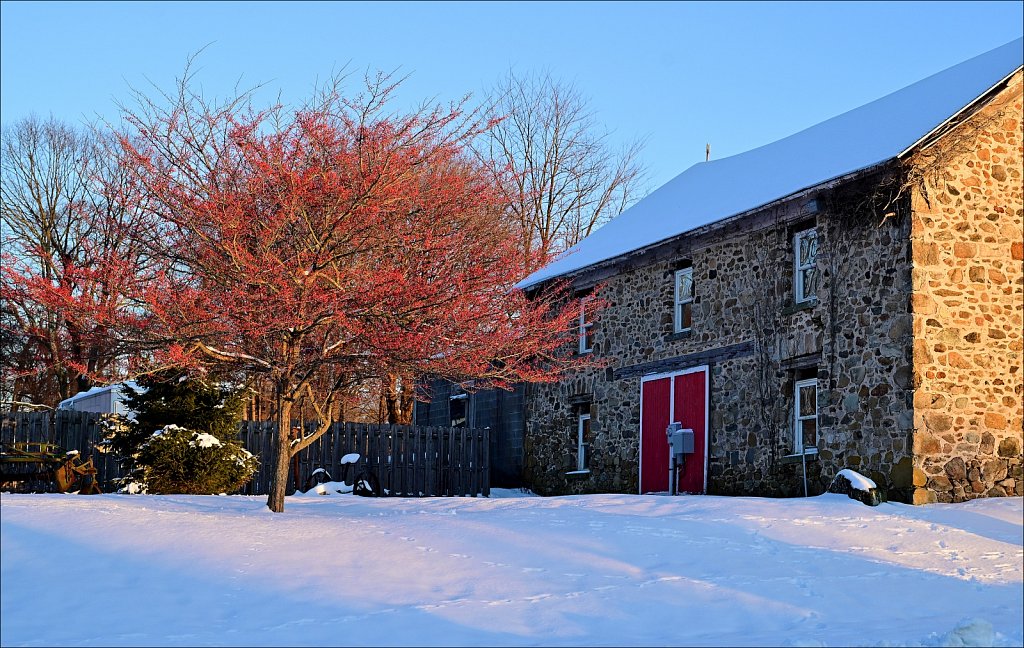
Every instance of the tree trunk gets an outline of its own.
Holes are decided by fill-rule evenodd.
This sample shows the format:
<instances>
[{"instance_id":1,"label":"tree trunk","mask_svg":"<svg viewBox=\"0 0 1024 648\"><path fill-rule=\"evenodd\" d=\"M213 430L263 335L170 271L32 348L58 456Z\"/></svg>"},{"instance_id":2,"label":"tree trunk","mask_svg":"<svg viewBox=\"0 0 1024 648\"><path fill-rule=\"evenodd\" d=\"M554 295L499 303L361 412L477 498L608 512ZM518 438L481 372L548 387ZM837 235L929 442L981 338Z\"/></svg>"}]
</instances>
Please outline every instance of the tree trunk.
<instances>
[{"instance_id":1,"label":"tree trunk","mask_svg":"<svg viewBox=\"0 0 1024 648\"><path fill-rule=\"evenodd\" d=\"M284 500L287 489L291 455L290 432L290 416L292 402L279 396L277 411L277 433L274 448L275 467L271 480L267 505L272 512L284 512Z\"/></svg>"},{"instance_id":2,"label":"tree trunk","mask_svg":"<svg viewBox=\"0 0 1024 648\"><path fill-rule=\"evenodd\" d=\"M412 409L414 402L414 395L411 381L408 377L389 374L383 386L382 397L384 408L386 412L387 423L394 424L408 425L412 423Z\"/></svg>"}]
</instances>

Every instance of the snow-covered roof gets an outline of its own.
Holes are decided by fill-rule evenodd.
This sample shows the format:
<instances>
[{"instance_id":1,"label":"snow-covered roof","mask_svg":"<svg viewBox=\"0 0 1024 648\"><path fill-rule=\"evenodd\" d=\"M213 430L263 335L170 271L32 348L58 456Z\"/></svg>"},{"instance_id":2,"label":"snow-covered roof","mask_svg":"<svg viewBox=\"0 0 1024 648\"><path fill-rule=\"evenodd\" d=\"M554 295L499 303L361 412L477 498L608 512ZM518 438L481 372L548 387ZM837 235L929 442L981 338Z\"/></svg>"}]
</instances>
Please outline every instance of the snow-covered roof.
<instances>
[{"instance_id":1,"label":"snow-covered roof","mask_svg":"<svg viewBox=\"0 0 1024 648\"><path fill-rule=\"evenodd\" d=\"M71 404L79 400L99 394L111 391L121 392L122 386L126 385L133 389L138 390L138 385L133 381L127 381L123 383L117 383L105 386L95 386L86 391L80 392L69 398L62 400L58 405L58 409L66 409L70 408Z\"/></svg>"},{"instance_id":2,"label":"snow-covered roof","mask_svg":"<svg viewBox=\"0 0 1024 648\"><path fill-rule=\"evenodd\" d=\"M931 76L898 91L785 138L739 155L694 165L591 234L558 259L532 274L518 285L523 288L632 252L737 214L745 213L783 198L878 165L902 155L1021 67L1024 56L1024 39L1018 39Z\"/></svg>"}]
</instances>

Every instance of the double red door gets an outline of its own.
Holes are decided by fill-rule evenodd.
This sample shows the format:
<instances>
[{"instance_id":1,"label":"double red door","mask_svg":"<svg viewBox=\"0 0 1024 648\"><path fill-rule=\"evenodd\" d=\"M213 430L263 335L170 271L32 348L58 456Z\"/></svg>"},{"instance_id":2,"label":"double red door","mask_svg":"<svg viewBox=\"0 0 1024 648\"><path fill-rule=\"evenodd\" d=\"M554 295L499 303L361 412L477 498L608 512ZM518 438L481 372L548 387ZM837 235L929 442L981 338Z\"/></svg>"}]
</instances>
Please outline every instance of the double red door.
<instances>
[{"instance_id":1,"label":"double red door","mask_svg":"<svg viewBox=\"0 0 1024 648\"><path fill-rule=\"evenodd\" d=\"M641 384L641 428L640 493L669 492L669 450L665 431L670 422L680 422L682 427L694 430L694 453L685 455L684 465L678 470L678 492L703 493L706 488L707 433L708 377L707 366L674 374L645 378Z\"/></svg>"}]
</instances>

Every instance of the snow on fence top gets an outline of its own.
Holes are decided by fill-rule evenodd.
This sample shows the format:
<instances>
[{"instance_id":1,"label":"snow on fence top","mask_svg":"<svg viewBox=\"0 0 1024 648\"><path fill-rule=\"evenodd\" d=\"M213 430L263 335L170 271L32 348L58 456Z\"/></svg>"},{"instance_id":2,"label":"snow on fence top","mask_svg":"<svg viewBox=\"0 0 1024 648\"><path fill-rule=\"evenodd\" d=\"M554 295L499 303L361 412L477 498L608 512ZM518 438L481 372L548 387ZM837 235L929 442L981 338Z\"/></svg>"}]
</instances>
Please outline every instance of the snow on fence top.
<instances>
[{"instance_id":1,"label":"snow on fence top","mask_svg":"<svg viewBox=\"0 0 1024 648\"><path fill-rule=\"evenodd\" d=\"M557 260L527 277L518 285L521 289L629 253L725 218L745 212L858 171L868 169L900 156L1022 66L1024 39L1016 40L938 73L891 94L778 141L732 157L695 164L590 235Z\"/></svg>"}]
</instances>

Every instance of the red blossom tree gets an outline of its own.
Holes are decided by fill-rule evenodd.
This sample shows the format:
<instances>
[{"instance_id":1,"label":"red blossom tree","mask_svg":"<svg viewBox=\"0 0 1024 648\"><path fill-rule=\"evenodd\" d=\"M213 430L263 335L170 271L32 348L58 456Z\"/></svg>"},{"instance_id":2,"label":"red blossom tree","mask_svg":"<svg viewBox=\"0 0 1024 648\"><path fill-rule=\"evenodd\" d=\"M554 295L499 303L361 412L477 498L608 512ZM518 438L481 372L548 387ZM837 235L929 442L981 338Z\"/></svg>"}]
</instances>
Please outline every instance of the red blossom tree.
<instances>
[{"instance_id":1,"label":"red blossom tree","mask_svg":"<svg viewBox=\"0 0 1024 648\"><path fill-rule=\"evenodd\" d=\"M566 350L574 348L578 307L557 291L527 298L514 287L526 265L517 236L503 225L492 173L470 155L466 145L482 126L457 107L424 109L409 115L384 113L393 86L380 77L355 99L345 99L335 87L301 110L252 111L246 97L213 107L181 84L165 108L147 100L126 115L133 132L122 139L124 168L131 170L155 220L154 256L166 262L142 295L151 315L146 328L150 341L171 343L154 357L156 362L264 376L274 388L278 429L269 509L282 512L290 458L330 428L332 411L347 388L366 379L391 374L426 375L501 387L517 381L550 381L577 362ZM289 438L293 407L300 398L315 410L317 431L301 438Z\"/></svg>"}]
</instances>

